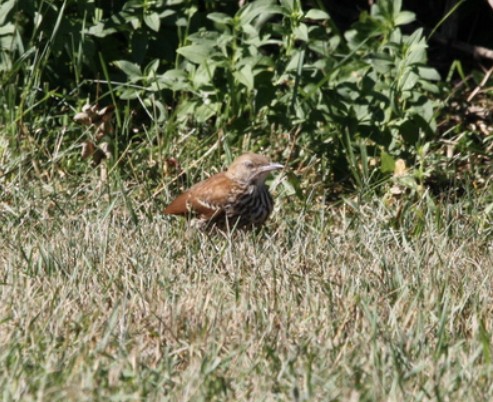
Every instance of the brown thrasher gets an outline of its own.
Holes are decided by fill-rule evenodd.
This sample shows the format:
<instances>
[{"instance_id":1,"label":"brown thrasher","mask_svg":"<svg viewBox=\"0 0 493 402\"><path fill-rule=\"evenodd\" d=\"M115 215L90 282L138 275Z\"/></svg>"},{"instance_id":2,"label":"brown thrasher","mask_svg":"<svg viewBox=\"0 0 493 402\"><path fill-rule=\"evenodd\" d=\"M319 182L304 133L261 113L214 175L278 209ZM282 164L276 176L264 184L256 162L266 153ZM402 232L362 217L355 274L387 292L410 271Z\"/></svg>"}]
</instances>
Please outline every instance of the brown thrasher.
<instances>
[{"instance_id":1,"label":"brown thrasher","mask_svg":"<svg viewBox=\"0 0 493 402\"><path fill-rule=\"evenodd\" d=\"M215 226L219 228L249 228L260 226L266 221L273 209L273 200L265 184L265 179L271 171L283 168L281 164L271 162L264 156L252 153L246 153L235 159L226 172L222 172L196 184L176 198L164 211L165 214L180 215L195 215L198 219L198 227L203 229Z\"/></svg>"}]
</instances>

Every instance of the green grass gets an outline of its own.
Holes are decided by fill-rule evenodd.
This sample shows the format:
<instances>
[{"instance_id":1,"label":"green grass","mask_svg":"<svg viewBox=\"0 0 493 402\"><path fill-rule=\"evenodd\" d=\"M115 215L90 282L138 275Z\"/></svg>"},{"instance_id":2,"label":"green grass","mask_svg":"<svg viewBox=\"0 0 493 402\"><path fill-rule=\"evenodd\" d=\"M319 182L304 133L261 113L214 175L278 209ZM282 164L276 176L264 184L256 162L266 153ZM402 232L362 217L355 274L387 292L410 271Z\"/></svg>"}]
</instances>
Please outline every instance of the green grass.
<instances>
[{"instance_id":1,"label":"green grass","mask_svg":"<svg viewBox=\"0 0 493 402\"><path fill-rule=\"evenodd\" d=\"M137 225L128 211L128 203L118 190L111 194L89 181L84 189L56 190L57 186L33 182L22 187L7 184L0 208L0 388L3 400L206 400L375 400L451 400L472 401L493 399L493 367L491 359L493 248L481 197L431 208L425 201L407 208L396 225L396 206L386 206L376 199L359 205L358 212L346 206L323 206L316 203L305 211L286 197L279 197L275 213L267 228L258 233L209 236L189 230L182 220L161 216L158 205L145 200L135 208Z\"/></svg>"}]
</instances>

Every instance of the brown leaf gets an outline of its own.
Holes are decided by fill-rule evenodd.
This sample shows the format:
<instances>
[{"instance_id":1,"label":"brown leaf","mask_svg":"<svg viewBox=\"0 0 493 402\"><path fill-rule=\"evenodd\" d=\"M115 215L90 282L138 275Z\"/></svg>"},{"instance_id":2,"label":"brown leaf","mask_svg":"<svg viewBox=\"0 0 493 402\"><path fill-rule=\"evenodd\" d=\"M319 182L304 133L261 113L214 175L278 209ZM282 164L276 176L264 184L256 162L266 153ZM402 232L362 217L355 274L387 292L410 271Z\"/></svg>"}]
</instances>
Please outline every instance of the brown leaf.
<instances>
[{"instance_id":1,"label":"brown leaf","mask_svg":"<svg viewBox=\"0 0 493 402\"><path fill-rule=\"evenodd\" d=\"M106 154L105 153L102 149L98 148L97 148L94 153L92 157L93 160L92 161L91 165L94 167L98 166L101 162L102 160L106 158Z\"/></svg>"},{"instance_id":2,"label":"brown leaf","mask_svg":"<svg viewBox=\"0 0 493 402\"><path fill-rule=\"evenodd\" d=\"M181 166L179 162L176 158L172 157L170 157L166 159L166 163L169 168L173 168L177 171L180 172L182 171Z\"/></svg>"},{"instance_id":3,"label":"brown leaf","mask_svg":"<svg viewBox=\"0 0 493 402\"><path fill-rule=\"evenodd\" d=\"M113 105L108 105L97 112L97 113L100 117L101 115L104 121L105 121L109 120L112 116L114 112L115 106Z\"/></svg>"},{"instance_id":4,"label":"brown leaf","mask_svg":"<svg viewBox=\"0 0 493 402\"><path fill-rule=\"evenodd\" d=\"M96 132L95 136L97 141L101 140L105 135L111 135L113 132L113 125L111 121L104 122L104 120L102 123L97 126Z\"/></svg>"},{"instance_id":5,"label":"brown leaf","mask_svg":"<svg viewBox=\"0 0 493 402\"><path fill-rule=\"evenodd\" d=\"M90 141L85 141L82 145L82 150L81 155L83 160L86 159L94 154L96 149L95 145Z\"/></svg>"},{"instance_id":6,"label":"brown leaf","mask_svg":"<svg viewBox=\"0 0 493 402\"><path fill-rule=\"evenodd\" d=\"M79 112L73 118L75 122L85 125L89 125L92 124L91 118L89 116L86 112Z\"/></svg>"},{"instance_id":7,"label":"brown leaf","mask_svg":"<svg viewBox=\"0 0 493 402\"><path fill-rule=\"evenodd\" d=\"M106 158L110 158L112 155L112 149L110 143L106 142L102 142L104 143L101 143L99 148L102 150Z\"/></svg>"},{"instance_id":8,"label":"brown leaf","mask_svg":"<svg viewBox=\"0 0 493 402\"><path fill-rule=\"evenodd\" d=\"M394 173L394 177L399 177L404 175L407 173L407 169L405 161L402 159L397 159L395 162Z\"/></svg>"}]
</instances>

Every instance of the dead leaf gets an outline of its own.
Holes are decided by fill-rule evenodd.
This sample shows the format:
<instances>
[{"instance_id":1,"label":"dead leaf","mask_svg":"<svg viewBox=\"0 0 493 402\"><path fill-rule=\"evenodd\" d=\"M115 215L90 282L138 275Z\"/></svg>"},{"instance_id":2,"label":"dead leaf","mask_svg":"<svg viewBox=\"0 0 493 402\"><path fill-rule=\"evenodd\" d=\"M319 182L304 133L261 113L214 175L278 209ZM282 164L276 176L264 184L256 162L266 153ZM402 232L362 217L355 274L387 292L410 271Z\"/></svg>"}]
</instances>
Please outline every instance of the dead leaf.
<instances>
[{"instance_id":1,"label":"dead leaf","mask_svg":"<svg viewBox=\"0 0 493 402\"><path fill-rule=\"evenodd\" d=\"M407 169L405 161L402 159L398 159L395 161L394 172L394 177L399 177L404 175L407 173Z\"/></svg>"},{"instance_id":2,"label":"dead leaf","mask_svg":"<svg viewBox=\"0 0 493 402\"><path fill-rule=\"evenodd\" d=\"M102 149L98 148L97 147L92 157L92 161L91 165L94 167L98 166L101 162L102 160L106 158L106 154L105 153Z\"/></svg>"},{"instance_id":3,"label":"dead leaf","mask_svg":"<svg viewBox=\"0 0 493 402\"><path fill-rule=\"evenodd\" d=\"M74 116L74 121L81 124L94 127L95 129L94 137L97 143L100 141L106 136L113 134L113 124L112 119L115 109L114 105L109 105L100 109L98 105L85 104L82 108L82 111L78 113ZM102 142L99 147L89 140L87 140L82 145L82 150L81 155L83 160L92 157L92 166L98 166L103 159L111 157L112 153L109 141Z\"/></svg>"},{"instance_id":4,"label":"dead leaf","mask_svg":"<svg viewBox=\"0 0 493 402\"><path fill-rule=\"evenodd\" d=\"M106 158L110 158L112 155L112 151L111 146L109 142L105 142L101 143L99 148L102 150Z\"/></svg>"},{"instance_id":5,"label":"dead leaf","mask_svg":"<svg viewBox=\"0 0 493 402\"><path fill-rule=\"evenodd\" d=\"M90 125L91 124L91 120L89 116L86 112L78 112L74 117L74 121L80 124L86 125Z\"/></svg>"},{"instance_id":6,"label":"dead leaf","mask_svg":"<svg viewBox=\"0 0 493 402\"><path fill-rule=\"evenodd\" d=\"M96 148L94 144L90 141L85 141L82 145L82 149L81 156L83 160L86 159L94 154Z\"/></svg>"}]
</instances>

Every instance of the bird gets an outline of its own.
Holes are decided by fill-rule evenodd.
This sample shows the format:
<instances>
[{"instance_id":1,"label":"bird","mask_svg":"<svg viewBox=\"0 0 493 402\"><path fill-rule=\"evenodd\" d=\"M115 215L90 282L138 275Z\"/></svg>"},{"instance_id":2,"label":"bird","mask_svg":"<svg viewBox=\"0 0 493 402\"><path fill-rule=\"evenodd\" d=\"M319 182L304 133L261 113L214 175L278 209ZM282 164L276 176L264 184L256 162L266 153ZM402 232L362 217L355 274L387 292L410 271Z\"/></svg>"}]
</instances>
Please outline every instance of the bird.
<instances>
[{"instance_id":1,"label":"bird","mask_svg":"<svg viewBox=\"0 0 493 402\"><path fill-rule=\"evenodd\" d=\"M253 153L245 153L235 159L225 172L218 173L194 185L171 202L164 211L164 214L170 215L193 216L194 225L203 230L214 227L221 230L244 229L251 229L261 227L267 220L273 209L273 200L265 183L266 179L270 172L284 168L282 164L270 162L268 158L262 155Z\"/></svg>"}]
</instances>

